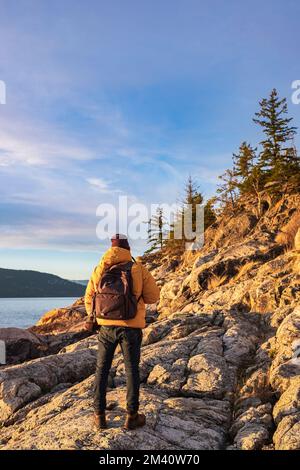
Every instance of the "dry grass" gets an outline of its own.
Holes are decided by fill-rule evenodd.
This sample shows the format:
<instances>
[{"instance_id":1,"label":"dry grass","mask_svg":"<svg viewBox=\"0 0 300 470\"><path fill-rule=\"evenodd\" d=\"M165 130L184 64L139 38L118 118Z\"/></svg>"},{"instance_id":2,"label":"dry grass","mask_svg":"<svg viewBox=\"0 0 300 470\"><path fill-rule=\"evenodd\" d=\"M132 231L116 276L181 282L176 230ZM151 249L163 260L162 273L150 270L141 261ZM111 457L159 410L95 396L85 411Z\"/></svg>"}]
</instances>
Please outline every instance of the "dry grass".
<instances>
[{"instance_id":1,"label":"dry grass","mask_svg":"<svg viewBox=\"0 0 300 470\"><path fill-rule=\"evenodd\" d=\"M196 251L188 250L183 253L182 260L184 266L189 266L193 264L200 255L199 256L199 251Z\"/></svg>"},{"instance_id":2,"label":"dry grass","mask_svg":"<svg viewBox=\"0 0 300 470\"><path fill-rule=\"evenodd\" d=\"M295 258L293 269L294 273L300 275L300 211L298 210L292 217L290 221L283 227L276 237L276 242L280 244L285 245L285 251L290 251L288 250L294 249L295 250L294 254Z\"/></svg>"},{"instance_id":3,"label":"dry grass","mask_svg":"<svg viewBox=\"0 0 300 470\"><path fill-rule=\"evenodd\" d=\"M280 231L276 236L275 240L279 245L283 245L287 246L290 242L288 235L288 234L284 233L286 232Z\"/></svg>"},{"instance_id":4,"label":"dry grass","mask_svg":"<svg viewBox=\"0 0 300 470\"><path fill-rule=\"evenodd\" d=\"M228 279L226 275L223 275L219 276L214 274L208 279L207 288L210 290L217 288L226 283Z\"/></svg>"},{"instance_id":5,"label":"dry grass","mask_svg":"<svg viewBox=\"0 0 300 470\"><path fill-rule=\"evenodd\" d=\"M275 240L278 244L287 246L289 248L293 248L295 244L299 245L300 241L300 235L298 235L298 232L300 228L300 212L298 209L298 211L294 213L290 220L282 229L277 235L275 239Z\"/></svg>"},{"instance_id":6,"label":"dry grass","mask_svg":"<svg viewBox=\"0 0 300 470\"><path fill-rule=\"evenodd\" d=\"M240 267L239 271L236 275L232 280L233 282L237 282L238 281L247 273L253 269L253 267L257 264L253 261L249 261Z\"/></svg>"}]
</instances>

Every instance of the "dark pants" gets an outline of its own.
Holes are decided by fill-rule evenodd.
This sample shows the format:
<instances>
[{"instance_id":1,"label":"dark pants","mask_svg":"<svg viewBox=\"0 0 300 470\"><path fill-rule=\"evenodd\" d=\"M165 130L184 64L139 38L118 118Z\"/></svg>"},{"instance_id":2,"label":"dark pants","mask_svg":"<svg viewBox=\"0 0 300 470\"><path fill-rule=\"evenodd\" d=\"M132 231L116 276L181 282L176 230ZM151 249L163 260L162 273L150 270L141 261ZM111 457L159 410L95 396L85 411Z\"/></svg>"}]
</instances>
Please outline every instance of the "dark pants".
<instances>
[{"instance_id":1,"label":"dark pants","mask_svg":"<svg viewBox=\"0 0 300 470\"><path fill-rule=\"evenodd\" d=\"M127 411L130 413L137 413L139 406L139 392L140 382L139 371L140 353L142 338L142 330L138 328L121 327L113 326L101 326L98 338L98 351L94 391L94 410L97 414L105 412L106 406L106 393L108 378L116 346L120 344L124 359L126 372L127 390Z\"/></svg>"}]
</instances>

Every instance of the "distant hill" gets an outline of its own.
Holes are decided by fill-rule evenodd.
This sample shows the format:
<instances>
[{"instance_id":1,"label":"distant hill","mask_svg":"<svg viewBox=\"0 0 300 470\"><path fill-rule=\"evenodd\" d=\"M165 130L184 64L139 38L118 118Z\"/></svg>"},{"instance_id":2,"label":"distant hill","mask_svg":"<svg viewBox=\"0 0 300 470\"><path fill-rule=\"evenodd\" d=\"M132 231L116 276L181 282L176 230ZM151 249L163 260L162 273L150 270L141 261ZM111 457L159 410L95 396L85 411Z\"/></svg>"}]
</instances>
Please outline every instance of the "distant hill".
<instances>
[{"instance_id":1,"label":"distant hill","mask_svg":"<svg viewBox=\"0 0 300 470\"><path fill-rule=\"evenodd\" d=\"M51 274L28 270L17 270L0 268L0 298L11 297L80 297L84 295L85 290L85 286L75 282L63 279L58 276Z\"/></svg>"}]
</instances>

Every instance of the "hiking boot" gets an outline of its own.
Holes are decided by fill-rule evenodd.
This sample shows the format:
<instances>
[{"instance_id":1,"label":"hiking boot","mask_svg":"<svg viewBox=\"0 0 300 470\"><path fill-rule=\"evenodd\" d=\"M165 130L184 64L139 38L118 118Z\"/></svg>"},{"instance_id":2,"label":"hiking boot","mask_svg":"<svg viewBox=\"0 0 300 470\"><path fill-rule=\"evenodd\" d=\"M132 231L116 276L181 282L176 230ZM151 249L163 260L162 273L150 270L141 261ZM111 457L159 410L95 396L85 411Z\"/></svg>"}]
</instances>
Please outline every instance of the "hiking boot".
<instances>
[{"instance_id":1,"label":"hiking boot","mask_svg":"<svg viewBox=\"0 0 300 470\"><path fill-rule=\"evenodd\" d=\"M136 413L132 414L127 414L126 420L125 421L124 428L128 430L133 430L137 428L138 427L144 426L146 422L146 418L144 414Z\"/></svg>"},{"instance_id":2,"label":"hiking boot","mask_svg":"<svg viewBox=\"0 0 300 470\"><path fill-rule=\"evenodd\" d=\"M95 412L93 416L94 422L94 424L97 429L98 430L105 429L107 428L106 417L105 412L101 414L96 414Z\"/></svg>"}]
</instances>

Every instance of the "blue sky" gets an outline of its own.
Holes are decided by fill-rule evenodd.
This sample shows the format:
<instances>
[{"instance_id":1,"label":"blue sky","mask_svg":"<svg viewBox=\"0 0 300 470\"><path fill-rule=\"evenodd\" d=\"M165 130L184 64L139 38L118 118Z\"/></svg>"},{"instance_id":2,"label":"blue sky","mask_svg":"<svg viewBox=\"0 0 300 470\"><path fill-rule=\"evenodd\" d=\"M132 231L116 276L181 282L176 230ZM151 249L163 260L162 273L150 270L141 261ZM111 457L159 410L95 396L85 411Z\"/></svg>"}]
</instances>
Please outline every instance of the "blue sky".
<instances>
[{"instance_id":1,"label":"blue sky","mask_svg":"<svg viewBox=\"0 0 300 470\"><path fill-rule=\"evenodd\" d=\"M89 1L0 0L0 79L7 84L7 103L0 108L0 267L38 269L74 279L87 277L108 244L96 238L96 207L103 202L116 202L120 194L128 194L132 201L147 203L176 202L181 194L183 184L189 173L196 177L203 192L208 197L214 193L218 177L231 163L231 156L243 139L255 144L261 139L260 131L251 121L259 101L275 86L288 100L290 113L299 125L300 107L291 103L291 82L300 78L299 61L299 24L300 4L295 0L236 1L206 0L157 0ZM133 253L140 254L144 245L137 244Z\"/></svg>"}]
</instances>

